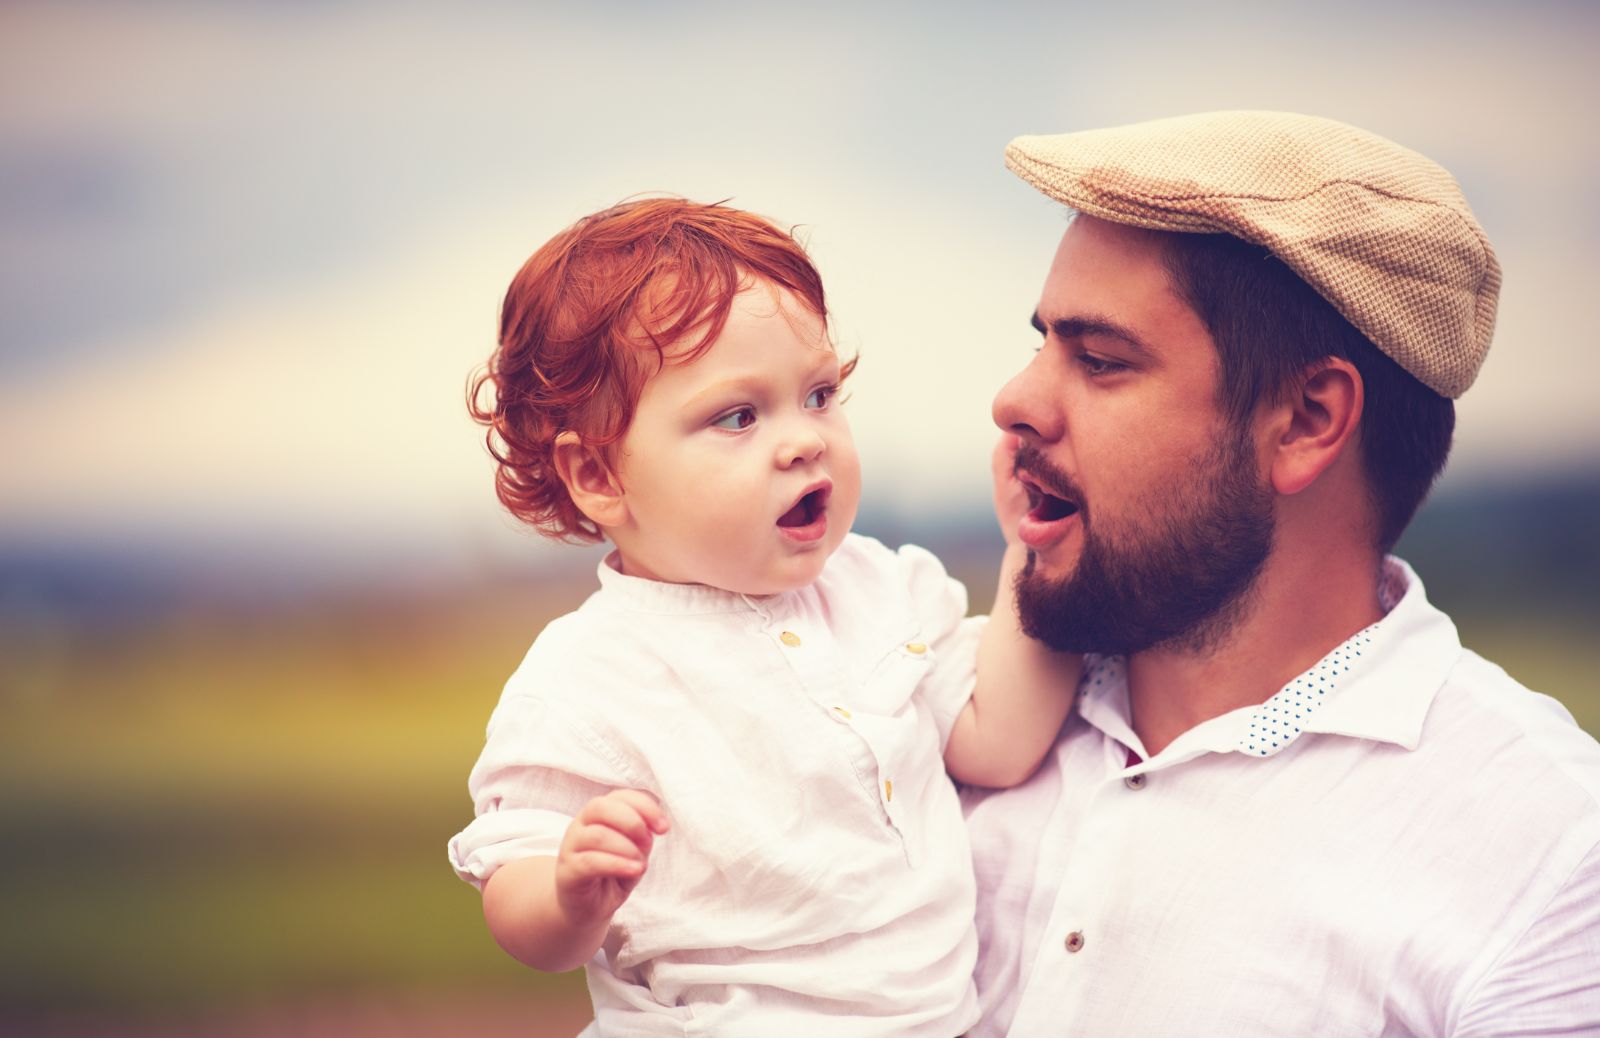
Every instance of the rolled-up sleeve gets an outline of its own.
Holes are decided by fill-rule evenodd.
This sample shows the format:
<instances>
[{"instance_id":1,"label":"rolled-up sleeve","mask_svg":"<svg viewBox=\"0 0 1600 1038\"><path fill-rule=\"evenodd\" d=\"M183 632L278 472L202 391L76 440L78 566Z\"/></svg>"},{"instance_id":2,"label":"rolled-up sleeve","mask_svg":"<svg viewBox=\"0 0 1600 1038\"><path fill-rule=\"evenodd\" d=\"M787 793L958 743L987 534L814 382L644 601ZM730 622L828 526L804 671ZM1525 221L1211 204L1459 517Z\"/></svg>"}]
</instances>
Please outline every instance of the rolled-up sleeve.
<instances>
[{"instance_id":1,"label":"rolled-up sleeve","mask_svg":"<svg viewBox=\"0 0 1600 1038\"><path fill-rule=\"evenodd\" d=\"M625 761L575 716L541 696L509 691L490 719L484 749L467 782L477 817L448 843L448 856L457 875L480 890L494 872L506 863L528 857L556 854L568 826L585 803L614 789L635 786Z\"/></svg>"},{"instance_id":2,"label":"rolled-up sleeve","mask_svg":"<svg viewBox=\"0 0 1600 1038\"><path fill-rule=\"evenodd\" d=\"M967 617L968 599L964 585L949 575L935 555L915 545L904 545L897 553L904 569L913 609L928 645L935 655L935 665L916 691L933 717L939 731L942 750L959 715L970 699L975 686L977 648L987 617Z\"/></svg>"}]
</instances>

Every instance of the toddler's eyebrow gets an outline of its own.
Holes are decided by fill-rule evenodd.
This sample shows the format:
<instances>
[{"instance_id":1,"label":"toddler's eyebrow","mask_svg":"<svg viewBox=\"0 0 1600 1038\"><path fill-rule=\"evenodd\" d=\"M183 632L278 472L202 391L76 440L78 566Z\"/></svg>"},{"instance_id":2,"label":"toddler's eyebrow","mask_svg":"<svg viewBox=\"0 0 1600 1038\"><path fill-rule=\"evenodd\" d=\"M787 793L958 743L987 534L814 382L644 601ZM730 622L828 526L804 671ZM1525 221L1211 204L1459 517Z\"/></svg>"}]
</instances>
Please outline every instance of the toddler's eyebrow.
<instances>
[{"instance_id":1,"label":"toddler's eyebrow","mask_svg":"<svg viewBox=\"0 0 1600 1038\"><path fill-rule=\"evenodd\" d=\"M813 378L818 377L825 372L837 372L841 366L836 351L831 348L818 350L819 358L813 366L811 374ZM833 374L833 378L837 379L837 374Z\"/></svg>"},{"instance_id":2,"label":"toddler's eyebrow","mask_svg":"<svg viewBox=\"0 0 1600 1038\"><path fill-rule=\"evenodd\" d=\"M764 380L758 377L742 376L722 380L708 386L690 398L687 406L692 409L706 403L726 397L747 397L757 395L764 387Z\"/></svg>"},{"instance_id":3,"label":"toddler's eyebrow","mask_svg":"<svg viewBox=\"0 0 1600 1038\"><path fill-rule=\"evenodd\" d=\"M1036 310L1031 316L1031 326L1043 336L1052 332L1060 339L1070 339L1091 336L1104 336L1116 338L1124 342L1134 354L1146 359L1152 358L1152 352L1132 330L1117 322L1099 315L1070 318L1059 318L1050 322L1048 328Z\"/></svg>"},{"instance_id":4,"label":"toddler's eyebrow","mask_svg":"<svg viewBox=\"0 0 1600 1038\"><path fill-rule=\"evenodd\" d=\"M769 383L764 375L746 375L733 377L713 383L692 396L685 405L687 409L696 409L712 402L733 397L753 398L767 391ZM818 362L814 364L808 376L808 381L822 377L825 372L832 373L830 379L837 382L838 357L830 350L822 353Z\"/></svg>"}]
</instances>

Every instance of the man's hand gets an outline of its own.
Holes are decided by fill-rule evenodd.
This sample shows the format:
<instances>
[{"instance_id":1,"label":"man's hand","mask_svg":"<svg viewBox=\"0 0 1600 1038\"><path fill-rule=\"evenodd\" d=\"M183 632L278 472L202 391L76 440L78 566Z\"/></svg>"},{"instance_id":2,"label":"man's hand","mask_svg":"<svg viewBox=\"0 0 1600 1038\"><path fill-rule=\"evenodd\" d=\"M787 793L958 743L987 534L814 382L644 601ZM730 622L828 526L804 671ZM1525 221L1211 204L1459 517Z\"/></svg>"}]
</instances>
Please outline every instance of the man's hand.
<instances>
[{"instance_id":1,"label":"man's hand","mask_svg":"<svg viewBox=\"0 0 1600 1038\"><path fill-rule=\"evenodd\" d=\"M643 877L655 836L666 832L670 825L663 810L652 795L638 790L617 790L589 801L568 827L557 857L555 876L558 905L573 926L585 926L609 920Z\"/></svg>"},{"instance_id":2,"label":"man's hand","mask_svg":"<svg viewBox=\"0 0 1600 1038\"><path fill-rule=\"evenodd\" d=\"M1006 432L999 438L992 455L992 467L995 513L1007 545L1012 546L1020 544L1018 528L1021 519L1028 511L1028 494L1014 473L1014 456L1020 444L1020 437Z\"/></svg>"}]
</instances>

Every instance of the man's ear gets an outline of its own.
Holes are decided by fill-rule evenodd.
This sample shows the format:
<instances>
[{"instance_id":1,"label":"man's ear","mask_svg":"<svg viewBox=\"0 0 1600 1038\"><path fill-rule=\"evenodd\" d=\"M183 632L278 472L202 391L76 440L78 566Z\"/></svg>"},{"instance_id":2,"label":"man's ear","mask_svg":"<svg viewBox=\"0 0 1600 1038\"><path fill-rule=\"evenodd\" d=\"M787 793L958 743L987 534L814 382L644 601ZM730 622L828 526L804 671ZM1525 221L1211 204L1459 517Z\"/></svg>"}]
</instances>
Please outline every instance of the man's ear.
<instances>
[{"instance_id":1,"label":"man's ear","mask_svg":"<svg viewBox=\"0 0 1600 1038\"><path fill-rule=\"evenodd\" d=\"M559 434L554 442L553 461L557 473L577 508L603 530L622 525L629 518L625 494L616 473L597 449L584 443L577 432L567 431Z\"/></svg>"},{"instance_id":2,"label":"man's ear","mask_svg":"<svg viewBox=\"0 0 1600 1038\"><path fill-rule=\"evenodd\" d=\"M1354 446L1364 403L1364 389L1360 374L1348 360L1330 356L1307 368L1285 400L1273 409L1271 479L1274 490L1286 495L1300 492L1317 480L1347 450Z\"/></svg>"}]
</instances>

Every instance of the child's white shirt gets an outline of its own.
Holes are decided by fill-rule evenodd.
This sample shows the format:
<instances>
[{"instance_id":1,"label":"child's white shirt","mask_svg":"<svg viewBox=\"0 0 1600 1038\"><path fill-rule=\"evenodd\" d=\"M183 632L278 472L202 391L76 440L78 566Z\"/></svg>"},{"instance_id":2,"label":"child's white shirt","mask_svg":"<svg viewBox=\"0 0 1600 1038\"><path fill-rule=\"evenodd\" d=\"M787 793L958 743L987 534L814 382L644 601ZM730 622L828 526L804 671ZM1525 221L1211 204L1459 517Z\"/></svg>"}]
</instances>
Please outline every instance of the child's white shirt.
<instances>
[{"instance_id":1,"label":"child's white shirt","mask_svg":"<svg viewBox=\"0 0 1600 1038\"><path fill-rule=\"evenodd\" d=\"M509 860L556 853L570 820L588 800L615 788L642 788L660 798L673 827L654 844L646 876L614 917L604 946L586 968L600 1035L910 1035L951 1038L976 1023L974 884L961 808L942 764L943 747L972 690L981 618L966 618L966 592L929 552L909 545L894 553L870 538L851 534L810 587L763 598L624 576L603 561L598 593L541 632L490 718L485 748L469 779L477 817L448 847L453 868L477 887Z\"/></svg>"}]
</instances>

